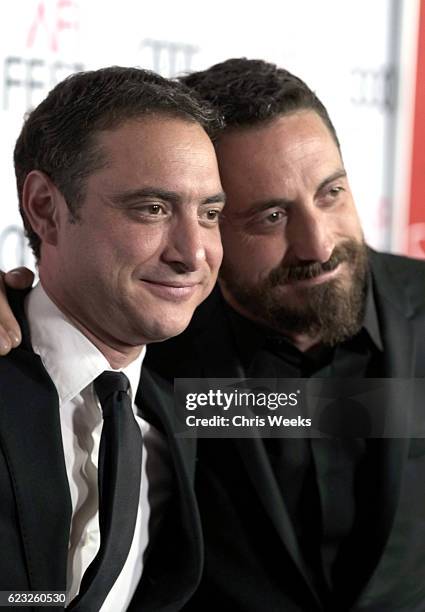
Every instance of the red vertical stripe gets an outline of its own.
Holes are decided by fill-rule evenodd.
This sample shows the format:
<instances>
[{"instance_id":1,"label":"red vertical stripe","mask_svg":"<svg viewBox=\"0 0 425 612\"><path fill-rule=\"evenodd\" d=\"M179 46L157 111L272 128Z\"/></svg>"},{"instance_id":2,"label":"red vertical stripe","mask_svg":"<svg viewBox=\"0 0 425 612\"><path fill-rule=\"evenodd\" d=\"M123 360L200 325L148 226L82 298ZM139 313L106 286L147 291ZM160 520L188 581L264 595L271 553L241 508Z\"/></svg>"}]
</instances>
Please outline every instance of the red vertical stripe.
<instances>
[{"instance_id":1,"label":"red vertical stripe","mask_svg":"<svg viewBox=\"0 0 425 612\"><path fill-rule=\"evenodd\" d=\"M425 1L421 0L420 7L420 17L418 39L415 101L414 112L414 123L410 198L409 217L409 239L408 248L409 254L418 257L425 257Z\"/></svg>"}]
</instances>

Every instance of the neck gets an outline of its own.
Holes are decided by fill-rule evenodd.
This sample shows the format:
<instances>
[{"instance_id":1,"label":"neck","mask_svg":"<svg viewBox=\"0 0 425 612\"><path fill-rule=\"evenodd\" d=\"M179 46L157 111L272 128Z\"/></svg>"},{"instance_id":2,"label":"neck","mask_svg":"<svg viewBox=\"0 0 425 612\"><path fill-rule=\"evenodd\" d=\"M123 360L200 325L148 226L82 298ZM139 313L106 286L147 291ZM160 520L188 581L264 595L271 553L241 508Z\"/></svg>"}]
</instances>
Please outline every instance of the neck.
<instances>
[{"instance_id":1,"label":"neck","mask_svg":"<svg viewBox=\"0 0 425 612\"><path fill-rule=\"evenodd\" d=\"M105 338L91 329L65 305L61 301L57 299L52 291L42 283L44 290L48 296L57 307L82 334L87 337L90 341L104 356L112 369L121 369L126 367L138 357L143 349L144 345L139 345L135 346L122 343L117 341L111 337Z\"/></svg>"},{"instance_id":2,"label":"neck","mask_svg":"<svg viewBox=\"0 0 425 612\"><path fill-rule=\"evenodd\" d=\"M118 370L126 367L136 359L140 354L144 346L112 345L111 341L106 342L101 338L96 335L68 313L63 311L65 315L69 318L76 328L80 330L105 357L112 368Z\"/></svg>"}]
</instances>

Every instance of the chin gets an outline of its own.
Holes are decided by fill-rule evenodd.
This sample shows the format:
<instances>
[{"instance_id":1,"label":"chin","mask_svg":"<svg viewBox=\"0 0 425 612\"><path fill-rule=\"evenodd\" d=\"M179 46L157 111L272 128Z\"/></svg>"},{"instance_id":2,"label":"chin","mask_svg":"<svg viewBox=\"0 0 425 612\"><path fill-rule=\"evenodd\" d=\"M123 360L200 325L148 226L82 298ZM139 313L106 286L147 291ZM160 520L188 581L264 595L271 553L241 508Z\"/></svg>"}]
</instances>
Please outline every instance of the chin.
<instances>
[{"instance_id":1,"label":"chin","mask_svg":"<svg viewBox=\"0 0 425 612\"><path fill-rule=\"evenodd\" d=\"M157 326L153 327L146 333L147 343L162 342L166 340L174 337L182 333L188 326L190 322L192 315L191 315L186 318L182 318L177 321L172 321L168 320L165 324L163 320Z\"/></svg>"}]
</instances>

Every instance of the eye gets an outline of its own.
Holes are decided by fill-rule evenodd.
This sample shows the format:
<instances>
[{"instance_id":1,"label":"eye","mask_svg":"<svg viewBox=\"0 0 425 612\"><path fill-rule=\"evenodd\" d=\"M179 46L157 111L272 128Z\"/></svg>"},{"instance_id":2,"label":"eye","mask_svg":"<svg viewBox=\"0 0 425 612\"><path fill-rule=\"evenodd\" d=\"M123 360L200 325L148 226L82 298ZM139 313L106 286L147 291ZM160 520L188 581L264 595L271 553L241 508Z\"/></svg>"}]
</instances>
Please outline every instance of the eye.
<instances>
[{"instance_id":1,"label":"eye","mask_svg":"<svg viewBox=\"0 0 425 612\"><path fill-rule=\"evenodd\" d=\"M334 186L329 189L329 193L330 195L335 197L341 193L343 191L344 191L343 187L339 186Z\"/></svg>"},{"instance_id":2,"label":"eye","mask_svg":"<svg viewBox=\"0 0 425 612\"><path fill-rule=\"evenodd\" d=\"M276 223L282 220L286 215L280 210L276 211L274 211L265 217L265 221L272 224Z\"/></svg>"},{"instance_id":3,"label":"eye","mask_svg":"<svg viewBox=\"0 0 425 612\"><path fill-rule=\"evenodd\" d=\"M157 216L164 212L164 211L161 205L159 204L152 204L145 207L146 212L154 216Z\"/></svg>"},{"instance_id":4,"label":"eye","mask_svg":"<svg viewBox=\"0 0 425 612\"><path fill-rule=\"evenodd\" d=\"M170 215L170 210L166 203L158 202L143 202L143 201L136 204L129 209L129 214L137 221L143 223L150 223L161 222L167 219Z\"/></svg>"},{"instance_id":5,"label":"eye","mask_svg":"<svg viewBox=\"0 0 425 612\"><path fill-rule=\"evenodd\" d=\"M217 219L219 215L219 211L217 210L210 210L206 212L206 216L208 220L215 220Z\"/></svg>"},{"instance_id":6,"label":"eye","mask_svg":"<svg viewBox=\"0 0 425 612\"><path fill-rule=\"evenodd\" d=\"M270 209L265 211L261 214L253 218L253 225L260 227L269 228L274 225L279 224L286 219L287 215L286 211L280 209L270 210Z\"/></svg>"},{"instance_id":7,"label":"eye","mask_svg":"<svg viewBox=\"0 0 425 612\"><path fill-rule=\"evenodd\" d=\"M203 207L199 210L198 217L200 222L208 226L213 226L217 225L220 219L223 208L223 205L215 204L215 208L209 208Z\"/></svg>"},{"instance_id":8,"label":"eye","mask_svg":"<svg viewBox=\"0 0 425 612\"><path fill-rule=\"evenodd\" d=\"M343 186L337 185L333 185L335 186L328 187L320 197L320 201L323 206L330 206L338 203L342 195L345 190Z\"/></svg>"},{"instance_id":9,"label":"eye","mask_svg":"<svg viewBox=\"0 0 425 612\"><path fill-rule=\"evenodd\" d=\"M221 211L221 209L210 209L203 211L200 216L200 220L208 224L209 225L214 225L218 223Z\"/></svg>"},{"instance_id":10,"label":"eye","mask_svg":"<svg viewBox=\"0 0 425 612\"><path fill-rule=\"evenodd\" d=\"M167 213L166 207L160 203L146 203L138 206L135 209L141 216L146 217L158 217L166 215Z\"/></svg>"},{"instance_id":11,"label":"eye","mask_svg":"<svg viewBox=\"0 0 425 612\"><path fill-rule=\"evenodd\" d=\"M336 185L338 186L331 186L324 194L325 199L332 200L334 200L338 198L345 190L342 186Z\"/></svg>"},{"instance_id":12,"label":"eye","mask_svg":"<svg viewBox=\"0 0 425 612\"><path fill-rule=\"evenodd\" d=\"M253 234L260 234L274 231L275 229L280 231L281 226L286 223L287 217L287 210L280 208L270 208L252 216L251 218L247 220L246 226L246 230Z\"/></svg>"}]
</instances>

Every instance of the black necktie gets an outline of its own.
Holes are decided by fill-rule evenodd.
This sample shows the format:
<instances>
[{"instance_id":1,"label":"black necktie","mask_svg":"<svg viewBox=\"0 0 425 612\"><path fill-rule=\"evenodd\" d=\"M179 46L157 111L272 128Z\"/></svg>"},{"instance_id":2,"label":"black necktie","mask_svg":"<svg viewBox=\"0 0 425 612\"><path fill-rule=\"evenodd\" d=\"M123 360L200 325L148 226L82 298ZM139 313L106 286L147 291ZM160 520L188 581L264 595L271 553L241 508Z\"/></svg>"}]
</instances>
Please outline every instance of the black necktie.
<instances>
[{"instance_id":1,"label":"black necktie","mask_svg":"<svg viewBox=\"0 0 425 612\"><path fill-rule=\"evenodd\" d=\"M124 373L105 371L94 382L94 388L101 403L104 419L100 443L98 469L100 546L98 553L85 572L81 583L79 595L71 602L69 608L76 612L98 612L123 567L129 552L133 537L139 502L142 452L142 439L139 427L134 417L130 398L127 392L129 388L129 382Z\"/></svg>"}]
</instances>

